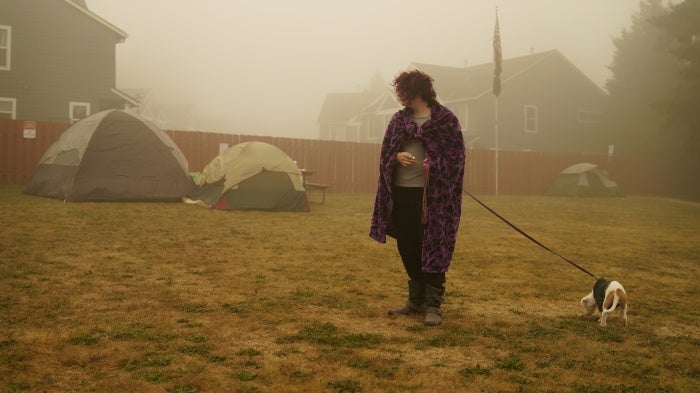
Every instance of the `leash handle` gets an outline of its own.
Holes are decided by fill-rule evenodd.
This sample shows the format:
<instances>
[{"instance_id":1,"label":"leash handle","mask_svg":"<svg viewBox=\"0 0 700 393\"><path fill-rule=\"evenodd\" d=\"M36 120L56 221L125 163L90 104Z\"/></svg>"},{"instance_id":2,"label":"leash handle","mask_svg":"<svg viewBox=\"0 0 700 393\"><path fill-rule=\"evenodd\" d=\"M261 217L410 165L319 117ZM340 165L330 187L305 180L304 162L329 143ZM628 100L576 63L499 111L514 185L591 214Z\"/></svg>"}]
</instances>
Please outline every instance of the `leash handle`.
<instances>
[{"instance_id":1,"label":"leash handle","mask_svg":"<svg viewBox=\"0 0 700 393\"><path fill-rule=\"evenodd\" d=\"M470 193L465 190L463 192L465 193L478 203L505 223L524 236L530 240L544 249L555 255L559 257L578 269L592 277L596 278L596 276L590 272L579 265L556 252L552 250L529 235L507 220L474 196Z\"/></svg>"}]
</instances>

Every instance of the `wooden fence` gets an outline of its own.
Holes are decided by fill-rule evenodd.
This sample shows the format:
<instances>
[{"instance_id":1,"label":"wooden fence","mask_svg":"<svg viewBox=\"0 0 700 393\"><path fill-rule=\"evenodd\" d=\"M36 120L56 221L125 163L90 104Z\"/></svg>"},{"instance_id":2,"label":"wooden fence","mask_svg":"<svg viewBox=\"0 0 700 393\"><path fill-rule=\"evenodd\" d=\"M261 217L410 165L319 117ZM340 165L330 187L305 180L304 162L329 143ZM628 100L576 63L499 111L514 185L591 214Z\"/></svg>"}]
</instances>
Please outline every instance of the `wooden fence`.
<instances>
[{"instance_id":1,"label":"wooden fence","mask_svg":"<svg viewBox=\"0 0 700 393\"><path fill-rule=\"evenodd\" d=\"M357 193L370 193L375 191L378 172L379 145L373 144L231 134L204 132L167 130L166 132L180 148L188 161L191 172L200 172L211 159L218 155L221 143L233 146L242 142L254 140L270 143L285 151L300 167L314 171L311 182L331 184L330 192ZM641 195L673 195L672 168L666 163L639 159L632 157L615 157L611 162L606 155L580 154L564 154L500 151L499 156L499 166L498 193L502 195L541 195L562 169L579 162L591 162L607 169L626 193ZM27 122L20 120L0 119L0 183L13 183L22 184L28 182L43 154L70 124L42 122ZM475 194L493 194L495 190L495 158L493 150L469 150L465 175L465 188Z\"/></svg>"}]
</instances>

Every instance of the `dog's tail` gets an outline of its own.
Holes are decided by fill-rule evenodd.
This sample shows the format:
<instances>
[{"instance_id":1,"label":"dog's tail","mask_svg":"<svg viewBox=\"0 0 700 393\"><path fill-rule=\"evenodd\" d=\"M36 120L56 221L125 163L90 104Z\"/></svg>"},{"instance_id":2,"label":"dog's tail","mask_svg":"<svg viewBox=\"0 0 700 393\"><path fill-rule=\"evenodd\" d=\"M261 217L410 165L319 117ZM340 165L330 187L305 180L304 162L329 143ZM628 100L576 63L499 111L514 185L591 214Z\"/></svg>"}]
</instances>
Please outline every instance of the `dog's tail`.
<instances>
[{"instance_id":1,"label":"dog's tail","mask_svg":"<svg viewBox=\"0 0 700 393\"><path fill-rule=\"evenodd\" d=\"M619 288L609 293L608 298L605 299L604 306L604 311L611 311L615 310L620 302L625 303L626 295L624 291ZM610 296L613 299L609 299Z\"/></svg>"}]
</instances>

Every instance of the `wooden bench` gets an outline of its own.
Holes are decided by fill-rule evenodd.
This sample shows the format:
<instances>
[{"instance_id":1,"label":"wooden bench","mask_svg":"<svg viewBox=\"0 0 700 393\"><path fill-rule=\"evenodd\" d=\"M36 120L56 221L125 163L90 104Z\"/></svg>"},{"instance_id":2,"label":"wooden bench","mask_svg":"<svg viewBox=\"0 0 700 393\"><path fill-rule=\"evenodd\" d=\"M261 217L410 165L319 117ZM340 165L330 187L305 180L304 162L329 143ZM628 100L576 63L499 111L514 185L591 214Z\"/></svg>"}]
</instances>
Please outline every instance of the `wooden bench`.
<instances>
[{"instance_id":1,"label":"wooden bench","mask_svg":"<svg viewBox=\"0 0 700 393\"><path fill-rule=\"evenodd\" d=\"M304 185L307 192L308 193L312 191L320 191L322 194L322 199L321 203L324 204L325 202L325 193L327 188L331 187L331 185L318 183L305 182Z\"/></svg>"}]
</instances>

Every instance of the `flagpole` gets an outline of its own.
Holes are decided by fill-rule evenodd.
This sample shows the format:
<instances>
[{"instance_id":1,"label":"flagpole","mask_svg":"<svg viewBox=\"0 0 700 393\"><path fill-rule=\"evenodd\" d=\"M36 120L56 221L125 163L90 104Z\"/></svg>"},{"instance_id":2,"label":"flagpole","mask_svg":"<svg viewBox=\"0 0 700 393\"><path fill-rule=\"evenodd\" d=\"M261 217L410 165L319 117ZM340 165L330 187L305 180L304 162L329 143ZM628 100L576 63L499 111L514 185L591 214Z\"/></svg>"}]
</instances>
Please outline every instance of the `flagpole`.
<instances>
[{"instance_id":1,"label":"flagpole","mask_svg":"<svg viewBox=\"0 0 700 393\"><path fill-rule=\"evenodd\" d=\"M495 97L494 102L494 141L495 163L495 188L494 186L495 196L498 196L499 192L498 188L499 184L499 159L498 122L498 100L501 90L501 84L500 75L502 71L502 53L500 35L500 31L498 19L498 7L496 6L495 15L496 13L493 42L494 71L493 86L493 93Z\"/></svg>"},{"instance_id":2,"label":"flagpole","mask_svg":"<svg viewBox=\"0 0 700 393\"><path fill-rule=\"evenodd\" d=\"M499 179L499 155L498 132L498 95L495 98L494 113L495 111L494 126L495 148L495 196L498 196L499 192L498 193Z\"/></svg>"}]
</instances>

